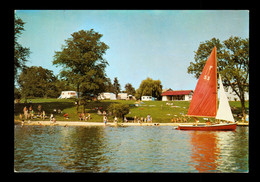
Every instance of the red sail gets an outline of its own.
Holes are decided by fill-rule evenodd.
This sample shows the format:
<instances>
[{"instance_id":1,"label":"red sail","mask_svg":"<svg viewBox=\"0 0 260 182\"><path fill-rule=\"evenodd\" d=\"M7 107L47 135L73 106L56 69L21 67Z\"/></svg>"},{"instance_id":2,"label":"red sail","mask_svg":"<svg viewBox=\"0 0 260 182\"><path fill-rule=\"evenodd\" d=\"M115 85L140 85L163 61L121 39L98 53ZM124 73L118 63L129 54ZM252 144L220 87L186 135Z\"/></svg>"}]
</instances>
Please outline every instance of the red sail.
<instances>
[{"instance_id":1,"label":"red sail","mask_svg":"<svg viewBox=\"0 0 260 182\"><path fill-rule=\"evenodd\" d=\"M201 74L197 83L197 85L193 94L192 100L187 115L192 116L200 116L211 117L215 117L217 113L217 64L216 51L216 47L214 47L211 53Z\"/></svg>"}]
</instances>

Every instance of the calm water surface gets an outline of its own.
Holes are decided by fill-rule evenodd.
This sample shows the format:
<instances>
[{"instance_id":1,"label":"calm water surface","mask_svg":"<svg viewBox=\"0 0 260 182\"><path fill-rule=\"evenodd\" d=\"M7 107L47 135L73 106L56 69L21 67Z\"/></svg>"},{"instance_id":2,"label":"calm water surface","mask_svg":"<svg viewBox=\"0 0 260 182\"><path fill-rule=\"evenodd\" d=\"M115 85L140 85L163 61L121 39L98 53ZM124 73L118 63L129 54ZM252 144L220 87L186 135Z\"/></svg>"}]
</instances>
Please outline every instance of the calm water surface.
<instances>
[{"instance_id":1,"label":"calm water surface","mask_svg":"<svg viewBox=\"0 0 260 182\"><path fill-rule=\"evenodd\" d=\"M72 126L68 127L56 126L27 126L15 125L14 162L14 170L20 172L195 172L193 173L202 172L248 172L248 136L249 132L248 127L237 127L236 132L230 131L186 131L174 130L172 126L143 126L115 127L102 126L92 127Z\"/></svg>"}]
</instances>

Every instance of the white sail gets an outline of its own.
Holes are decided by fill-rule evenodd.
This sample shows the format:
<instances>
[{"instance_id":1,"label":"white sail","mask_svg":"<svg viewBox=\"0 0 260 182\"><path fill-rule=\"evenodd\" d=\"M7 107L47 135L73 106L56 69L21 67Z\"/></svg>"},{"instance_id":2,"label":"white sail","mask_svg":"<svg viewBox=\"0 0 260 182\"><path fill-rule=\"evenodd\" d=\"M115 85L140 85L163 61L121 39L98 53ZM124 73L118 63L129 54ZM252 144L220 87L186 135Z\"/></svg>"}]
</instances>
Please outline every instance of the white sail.
<instances>
[{"instance_id":1,"label":"white sail","mask_svg":"<svg viewBox=\"0 0 260 182\"><path fill-rule=\"evenodd\" d=\"M219 93L219 107L217 112L216 119L230 121L235 123L234 118L232 114L230 106L226 95L224 89L221 78L220 74L219 76L219 86L220 84Z\"/></svg>"}]
</instances>

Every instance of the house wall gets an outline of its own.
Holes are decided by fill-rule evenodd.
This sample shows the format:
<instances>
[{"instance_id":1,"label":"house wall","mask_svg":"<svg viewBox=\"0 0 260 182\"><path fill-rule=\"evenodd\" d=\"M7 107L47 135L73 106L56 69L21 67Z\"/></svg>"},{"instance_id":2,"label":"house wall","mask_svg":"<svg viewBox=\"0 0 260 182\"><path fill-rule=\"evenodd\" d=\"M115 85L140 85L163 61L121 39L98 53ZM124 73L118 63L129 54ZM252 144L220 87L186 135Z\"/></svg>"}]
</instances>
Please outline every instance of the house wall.
<instances>
[{"instance_id":1,"label":"house wall","mask_svg":"<svg viewBox=\"0 0 260 182\"><path fill-rule=\"evenodd\" d=\"M230 86L227 88L225 88L226 95L229 101L240 101L239 97L237 96L235 92L234 92ZM249 93L247 92L245 92L245 96L244 96L246 101L250 100L249 99Z\"/></svg>"},{"instance_id":2,"label":"house wall","mask_svg":"<svg viewBox=\"0 0 260 182\"><path fill-rule=\"evenodd\" d=\"M162 96L162 101L169 101L167 97L168 96Z\"/></svg>"},{"instance_id":3,"label":"house wall","mask_svg":"<svg viewBox=\"0 0 260 182\"><path fill-rule=\"evenodd\" d=\"M185 95L185 99L183 100L190 101L192 98L192 94L188 94L190 95Z\"/></svg>"},{"instance_id":4,"label":"house wall","mask_svg":"<svg viewBox=\"0 0 260 182\"><path fill-rule=\"evenodd\" d=\"M162 101L170 101L179 100L183 100L187 101L191 100L192 96L192 94L188 94L190 95L180 95L166 96L162 96Z\"/></svg>"}]
</instances>

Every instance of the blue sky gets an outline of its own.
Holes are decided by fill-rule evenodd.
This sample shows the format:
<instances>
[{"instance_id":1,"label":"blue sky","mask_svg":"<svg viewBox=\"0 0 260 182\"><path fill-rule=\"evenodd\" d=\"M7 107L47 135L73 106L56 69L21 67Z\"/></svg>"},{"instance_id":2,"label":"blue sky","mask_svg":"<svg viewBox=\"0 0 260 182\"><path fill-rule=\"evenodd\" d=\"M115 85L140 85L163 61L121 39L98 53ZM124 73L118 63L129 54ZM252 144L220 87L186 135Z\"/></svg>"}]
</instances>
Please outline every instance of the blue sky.
<instances>
[{"instance_id":1,"label":"blue sky","mask_svg":"<svg viewBox=\"0 0 260 182\"><path fill-rule=\"evenodd\" d=\"M194 90L197 82L193 75L187 74L187 68L192 60L194 61L194 53L198 48L199 44L214 37L222 41L227 39L231 36L238 36L242 38L249 38L249 11L245 10L217 10L213 11L197 10L102 10L16 10L15 14L27 23L24 26L25 30L18 41L24 46L30 48L31 52L27 66L40 66L52 70L56 76L61 68L52 65L53 57L56 51L60 51L62 46L72 33L81 30L88 30L93 29L97 32L103 34L102 41L110 47L104 56L109 63L109 65L106 69L107 76L113 81L114 77L118 77L122 91L126 83L130 83L137 89L142 81L148 77L156 80L160 79L164 88L171 88L175 90L188 89Z\"/></svg>"}]
</instances>

